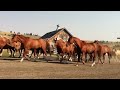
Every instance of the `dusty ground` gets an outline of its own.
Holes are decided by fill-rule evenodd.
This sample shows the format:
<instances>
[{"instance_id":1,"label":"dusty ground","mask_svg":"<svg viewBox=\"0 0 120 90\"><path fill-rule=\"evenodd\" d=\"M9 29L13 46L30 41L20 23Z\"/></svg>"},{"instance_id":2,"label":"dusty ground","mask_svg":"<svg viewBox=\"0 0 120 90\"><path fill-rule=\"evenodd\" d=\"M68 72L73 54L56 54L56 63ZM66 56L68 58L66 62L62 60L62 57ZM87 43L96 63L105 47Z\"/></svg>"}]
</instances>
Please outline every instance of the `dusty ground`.
<instances>
[{"instance_id":1,"label":"dusty ground","mask_svg":"<svg viewBox=\"0 0 120 90\"><path fill-rule=\"evenodd\" d=\"M25 60L21 63L20 61L19 63L19 59L5 58L6 57L2 58L0 56L0 78L3 79L120 79L120 62L116 62L112 60L111 59L111 64L108 64L108 60L106 60L106 63L104 65L100 64L95 65L97 66L91 67L91 62L87 63L86 64L86 65L81 64L77 67L76 65L75 67L76 62L72 62L68 64L60 64L59 61L54 60L52 61L47 62L43 60L37 60L37 62L33 62Z\"/></svg>"}]
</instances>

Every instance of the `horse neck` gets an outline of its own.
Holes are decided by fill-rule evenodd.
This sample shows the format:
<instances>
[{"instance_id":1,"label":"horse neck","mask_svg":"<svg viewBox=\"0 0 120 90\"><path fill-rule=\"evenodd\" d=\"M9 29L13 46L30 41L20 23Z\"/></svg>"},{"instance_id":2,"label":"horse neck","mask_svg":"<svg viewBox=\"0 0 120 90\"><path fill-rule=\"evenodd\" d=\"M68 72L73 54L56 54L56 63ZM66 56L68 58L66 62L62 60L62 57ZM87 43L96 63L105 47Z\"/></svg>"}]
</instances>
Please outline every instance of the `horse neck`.
<instances>
[{"instance_id":1,"label":"horse neck","mask_svg":"<svg viewBox=\"0 0 120 90\"><path fill-rule=\"evenodd\" d=\"M73 41L74 44L78 47L80 48L78 49L81 49L83 45L82 41L78 38L75 37Z\"/></svg>"},{"instance_id":2,"label":"horse neck","mask_svg":"<svg viewBox=\"0 0 120 90\"><path fill-rule=\"evenodd\" d=\"M6 37L2 37L3 41L7 41L7 38Z\"/></svg>"},{"instance_id":3,"label":"horse neck","mask_svg":"<svg viewBox=\"0 0 120 90\"><path fill-rule=\"evenodd\" d=\"M26 43L27 42L29 38L28 37L20 36L17 38L19 39L21 43Z\"/></svg>"}]
</instances>

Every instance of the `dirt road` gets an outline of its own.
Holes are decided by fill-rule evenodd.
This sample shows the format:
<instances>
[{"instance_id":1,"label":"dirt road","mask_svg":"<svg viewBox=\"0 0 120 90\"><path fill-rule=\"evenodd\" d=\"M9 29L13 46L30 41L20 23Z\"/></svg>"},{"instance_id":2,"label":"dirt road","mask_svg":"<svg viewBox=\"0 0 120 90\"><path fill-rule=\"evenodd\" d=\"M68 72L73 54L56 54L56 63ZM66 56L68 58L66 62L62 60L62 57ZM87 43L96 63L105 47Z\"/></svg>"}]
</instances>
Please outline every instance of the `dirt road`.
<instances>
[{"instance_id":1,"label":"dirt road","mask_svg":"<svg viewBox=\"0 0 120 90\"><path fill-rule=\"evenodd\" d=\"M59 61L51 61L47 62L42 60L40 60L36 62L26 61L28 60L23 61L22 63L15 59L13 60L1 59L0 62L0 78L3 79L120 79L120 62L112 62L112 60L111 59L111 64L108 64L107 60L106 63L104 65L100 64L95 65L97 66L91 67L91 62L87 63L84 66L81 62L80 64L77 68L77 66L75 66L76 62L72 62L68 64L60 64Z\"/></svg>"}]
</instances>

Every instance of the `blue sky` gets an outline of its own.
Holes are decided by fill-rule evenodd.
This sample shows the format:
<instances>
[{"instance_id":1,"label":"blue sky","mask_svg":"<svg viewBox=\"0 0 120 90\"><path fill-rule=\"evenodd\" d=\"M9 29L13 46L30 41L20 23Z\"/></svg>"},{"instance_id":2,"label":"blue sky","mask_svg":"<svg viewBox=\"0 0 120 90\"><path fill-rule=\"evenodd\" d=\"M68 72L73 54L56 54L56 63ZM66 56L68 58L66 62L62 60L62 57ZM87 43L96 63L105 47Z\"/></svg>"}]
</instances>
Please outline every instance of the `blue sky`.
<instances>
[{"instance_id":1,"label":"blue sky","mask_svg":"<svg viewBox=\"0 0 120 90\"><path fill-rule=\"evenodd\" d=\"M120 37L120 11L0 11L0 30L3 31L12 31L24 33L30 33L37 34L41 36L48 32L52 31L56 29L56 25L59 24L61 28L64 27L72 34L77 37L84 40L99 40L116 41L120 41L120 40L117 40L117 37Z\"/></svg>"}]
</instances>

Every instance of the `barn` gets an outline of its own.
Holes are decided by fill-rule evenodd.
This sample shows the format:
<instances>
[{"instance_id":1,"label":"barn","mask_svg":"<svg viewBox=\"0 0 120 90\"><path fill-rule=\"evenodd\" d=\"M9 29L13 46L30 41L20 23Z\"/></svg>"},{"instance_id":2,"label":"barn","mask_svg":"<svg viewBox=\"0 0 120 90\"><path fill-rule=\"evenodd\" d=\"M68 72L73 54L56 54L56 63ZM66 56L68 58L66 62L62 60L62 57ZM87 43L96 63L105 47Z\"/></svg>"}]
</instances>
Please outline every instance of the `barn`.
<instances>
[{"instance_id":1,"label":"barn","mask_svg":"<svg viewBox=\"0 0 120 90\"><path fill-rule=\"evenodd\" d=\"M51 46L52 44L54 47L54 40L55 38L62 39L65 41L67 41L70 36L74 36L65 28L60 28L60 29L49 32L42 36L41 37L41 38L46 39L47 39Z\"/></svg>"}]
</instances>

